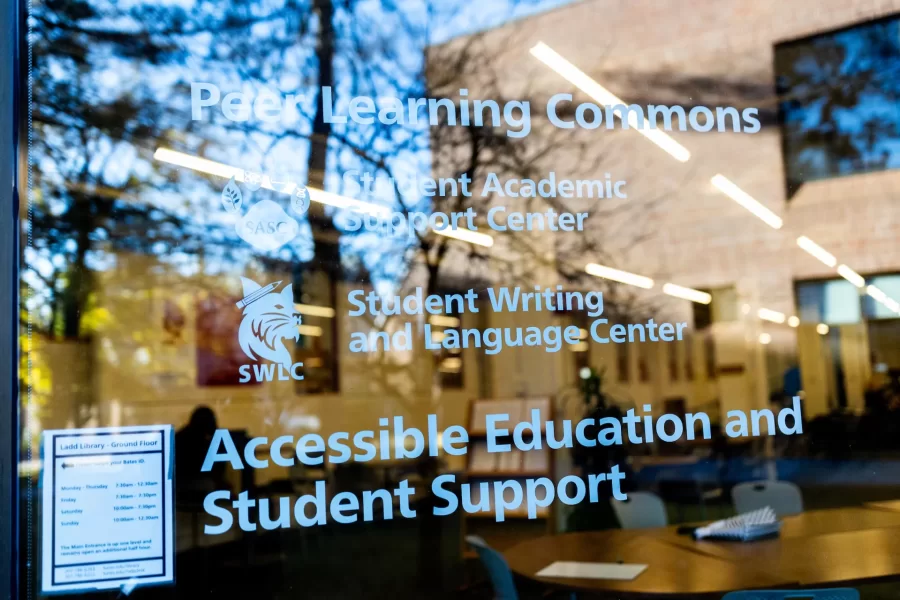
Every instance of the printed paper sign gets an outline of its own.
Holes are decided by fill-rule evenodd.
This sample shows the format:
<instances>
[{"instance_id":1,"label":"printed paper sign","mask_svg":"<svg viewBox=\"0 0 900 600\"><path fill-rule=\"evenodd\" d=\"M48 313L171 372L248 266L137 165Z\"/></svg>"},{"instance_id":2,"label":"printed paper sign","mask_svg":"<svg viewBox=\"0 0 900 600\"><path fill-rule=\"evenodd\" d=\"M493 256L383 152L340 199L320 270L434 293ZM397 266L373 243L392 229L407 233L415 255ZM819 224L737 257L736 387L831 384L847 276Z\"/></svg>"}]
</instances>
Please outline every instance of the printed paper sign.
<instances>
[{"instance_id":1,"label":"printed paper sign","mask_svg":"<svg viewBox=\"0 0 900 600\"><path fill-rule=\"evenodd\" d=\"M42 518L42 592L60 593L115 589L128 593L137 586L173 583L173 479L172 428L168 425L52 430L43 433Z\"/></svg>"}]
</instances>

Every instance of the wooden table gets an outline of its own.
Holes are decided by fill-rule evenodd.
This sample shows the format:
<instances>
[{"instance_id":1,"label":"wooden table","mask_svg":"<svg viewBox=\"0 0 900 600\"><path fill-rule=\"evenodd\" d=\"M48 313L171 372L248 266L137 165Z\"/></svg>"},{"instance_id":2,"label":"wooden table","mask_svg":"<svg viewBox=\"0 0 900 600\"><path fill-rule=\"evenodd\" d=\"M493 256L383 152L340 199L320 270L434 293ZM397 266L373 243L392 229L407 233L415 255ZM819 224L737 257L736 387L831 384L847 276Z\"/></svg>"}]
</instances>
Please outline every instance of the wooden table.
<instances>
[{"instance_id":1,"label":"wooden table","mask_svg":"<svg viewBox=\"0 0 900 600\"><path fill-rule=\"evenodd\" d=\"M562 589L615 593L619 596L644 597L718 597L732 590L796 587L823 587L900 577L900 512L853 507L809 512L784 519L782 534L779 538L746 543L698 541L676 532L676 527L639 530L618 530L574 533L540 537L517 545L503 554L516 574ZM556 578L538 578L535 573L556 561L642 563L650 566L633 581Z\"/></svg>"},{"instance_id":2,"label":"wooden table","mask_svg":"<svg viewBox=\"0 0 900 600\"><path fill-rule=\"evenodd\" d=\"M893 511L900 512L900 500L894 500L890 501L882 501L866 503L864 507L880 510Z\"/></svg>"}]
</instances>

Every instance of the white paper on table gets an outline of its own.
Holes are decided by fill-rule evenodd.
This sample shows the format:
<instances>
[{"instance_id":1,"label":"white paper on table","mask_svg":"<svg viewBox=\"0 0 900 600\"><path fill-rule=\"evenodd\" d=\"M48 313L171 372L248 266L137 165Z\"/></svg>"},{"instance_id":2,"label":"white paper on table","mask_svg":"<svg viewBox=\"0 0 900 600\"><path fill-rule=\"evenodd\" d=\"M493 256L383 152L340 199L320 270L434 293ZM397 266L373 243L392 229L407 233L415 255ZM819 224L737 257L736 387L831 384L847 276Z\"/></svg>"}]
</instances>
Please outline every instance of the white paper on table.
<instances>
[{"instance_id":1,"label":"white paper on table","mask_svg":"<svg viewBox=\"0 0 900 600\"><path fill-rule=\"evenodd\" d=\"M557 561L538 572L536 576L543 577L582 578L591 579L633 580L647 568L646 564L595 563L582 562Z\"/></svg>"}]
</instances>

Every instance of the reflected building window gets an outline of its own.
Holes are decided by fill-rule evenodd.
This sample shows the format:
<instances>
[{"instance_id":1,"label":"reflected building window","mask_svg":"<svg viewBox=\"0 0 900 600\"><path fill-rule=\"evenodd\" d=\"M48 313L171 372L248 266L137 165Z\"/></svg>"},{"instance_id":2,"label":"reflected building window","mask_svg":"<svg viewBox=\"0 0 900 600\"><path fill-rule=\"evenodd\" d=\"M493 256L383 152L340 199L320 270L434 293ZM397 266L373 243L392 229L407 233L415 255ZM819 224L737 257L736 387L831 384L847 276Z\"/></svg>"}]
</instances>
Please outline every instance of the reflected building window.
<instances>
[{"instance_id":1,"label":"reflected building window","mask_svg":"<svg viewBox=\"0 0 900 600\"><path fill-rule=\"evenodd\" d=\"M832 279L832 280L800 282L796 283L796 295L799 314L801 322L825 323L830 325L856 323L860 322L862 317L860 294L857 287L843 279Z\"/></svg>"},{"instance_id":2,"label":"reflected building window","mask_svg":"<svg viewBox=\"0 0 900 600\"><path fill-rule=\"evenodd\" d=\"M898 314L883 304L877 301L869 295L862 296L863 302L863 312L867 320L893 319L898 319ZM891 298L900 298L900 274L890 274L886 275L881 275L869 278L867 282L878 288Z\"/></svg>"},{"instance_id":3,"label":"reflected building window","mask_svg":"<svg viewBox=\"0 0 900 600\"><path fill-rule=\"evenodd\" d=\"M776 45L774 58L787 192L790 198L805 182L900 167L900 113L897 109L897 94L900 89L900 17L894 16Z\"/></svg>"}]
</instances>

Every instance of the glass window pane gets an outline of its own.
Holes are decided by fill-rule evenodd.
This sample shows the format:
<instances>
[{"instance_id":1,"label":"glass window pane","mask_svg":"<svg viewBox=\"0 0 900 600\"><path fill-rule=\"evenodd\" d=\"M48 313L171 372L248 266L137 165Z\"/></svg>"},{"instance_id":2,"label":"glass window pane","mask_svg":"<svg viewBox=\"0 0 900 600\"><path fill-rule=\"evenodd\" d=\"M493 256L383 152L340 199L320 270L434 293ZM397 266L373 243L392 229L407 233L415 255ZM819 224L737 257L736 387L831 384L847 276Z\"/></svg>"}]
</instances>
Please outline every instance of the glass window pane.
<instances>
[{"instance_id":1,"label":"glass window pane","mask_svg":"<svg viewBox=\"0 0 900 600\"><path fill-rule=\"evenodd\" d=\"M801 320L831 324L852 323L860 322L861 316L861 299L857 288L852 284L842 279L837 279L823 282L797 283L797 297Z\"/></svg>"},{"instance_id":2,"label":"glass window pane","mask_svg":"<svg viewBox=\"0 0 900 600\"><path fill-rule=\"evenodd\" d=\"M0 450L0 466L17 462L16 525L0 551L21 577L17 598L412 598L615 597L712 598L787 589L866 598L899 597L900 557L900 254L896 192L900 184L900 1L761 2L754 0L631 2L552 0L265 0L15 0L0 5L0 30L19 36L0 63L0 130L18 138L14 197L2 196L19 230L3 232L17 260L18 338L6 340L19 369L19 396L5 403L18 434ZM3 90L19 94L15 114Z\"/></svg>"}]
</instances>

